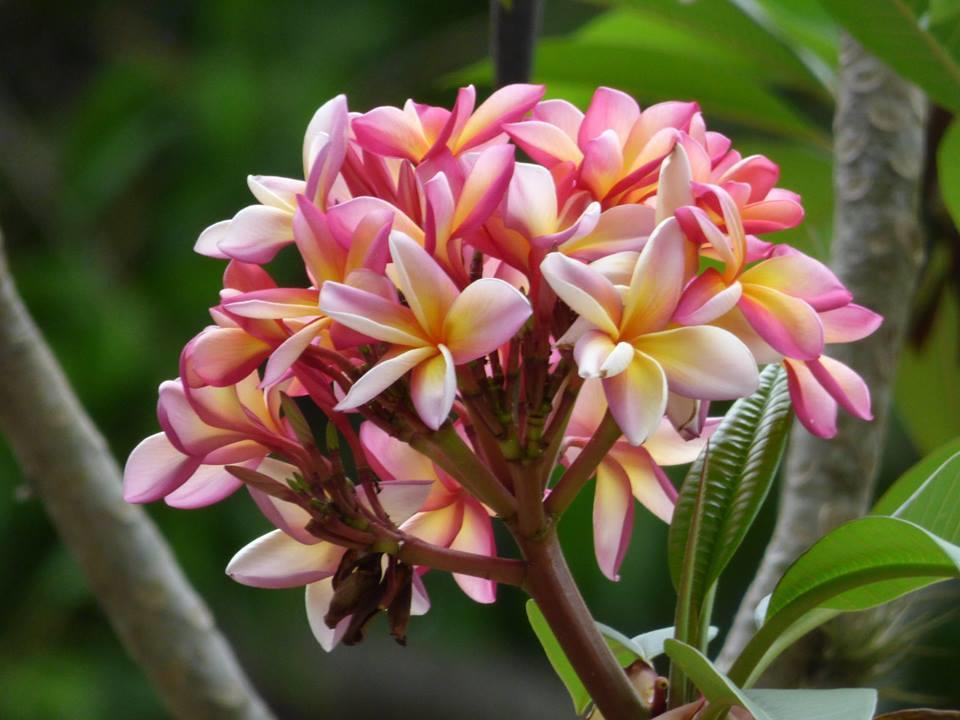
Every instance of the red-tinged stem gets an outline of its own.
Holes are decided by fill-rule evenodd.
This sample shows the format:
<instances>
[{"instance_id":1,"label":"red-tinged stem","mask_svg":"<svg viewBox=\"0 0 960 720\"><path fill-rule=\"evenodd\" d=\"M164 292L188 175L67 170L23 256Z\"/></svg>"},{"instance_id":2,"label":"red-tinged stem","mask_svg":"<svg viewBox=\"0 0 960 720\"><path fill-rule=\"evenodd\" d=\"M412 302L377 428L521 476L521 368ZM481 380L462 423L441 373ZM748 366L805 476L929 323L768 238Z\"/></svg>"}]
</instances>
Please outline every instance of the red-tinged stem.
<instances>
[{"instance_id":1,"label":"red-tinged stem","mask_svg":"<svg viewBox=\"0 0 960 720\"><path fill-rule=\"evenodd\" d=\"M469 575L515 586L521 586L525 580L526 564L523 560L488 556L440 547L409 536L400 542L399 549L396 554L399 559L411 565L421 565L444 571Z\"/></svg>"},{"instance_id":2,"label":"red-tinged stem","mask_svg":"<svg viewBox=\"0 0 960 720\"><path fill-rule=\"evenodd\" d=\"M595 473L600 462L613 446L622 434L616 422L608 412L589 441L555 486L545 503L548 514L557 519L566 510L583 487Z\"/></svg>"},{"instance_id":3,"label":"red-tinged stem","mask_svg":"<svg viewBox=\"0 0 960 720\"><path fill-rule=\"evenodd\" d=\"M555 530L551 527L536 539L529 539L518 535L517 539L527 560L527 570L523 587L537 604L568 659L599 709L607 720L645 720L649 714L625 673L601 635L582 597L565 561Z\"/></svg>"}]
</instances>

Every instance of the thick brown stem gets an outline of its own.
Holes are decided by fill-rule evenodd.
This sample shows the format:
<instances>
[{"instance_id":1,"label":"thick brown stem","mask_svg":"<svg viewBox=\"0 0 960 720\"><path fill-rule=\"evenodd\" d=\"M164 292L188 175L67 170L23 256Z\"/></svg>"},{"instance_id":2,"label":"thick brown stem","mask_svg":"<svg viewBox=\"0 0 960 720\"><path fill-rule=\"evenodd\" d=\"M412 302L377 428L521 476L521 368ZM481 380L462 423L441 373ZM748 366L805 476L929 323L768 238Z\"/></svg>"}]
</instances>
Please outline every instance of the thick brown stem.
<instances>
[{"instance_id":1,"label":"thick brown stem","mask_svg":"<svg viewBox=\"0 0 960 720\"><path fill-rule=\"evenodd\" d=\"M828 347L828 354L847 364L863 376L872 393L875 420L867 424L841 413L838 436L831 440L816 439L797 424L791 439L777 525L756 577L742 603L719 661L727 667L754 633L753 611L794 559L827 531L865 512L872 497L886 431L894 377L908 319L909 310L923 256L923 240L918 218L918 193L924 157L924 127L927 111L923 94L862 48L847 35L841 41L841 58L835 128L835 185L836 205L831 265L860 303L885 316L884 324L871 338L846 346ZM783 688L814 682L811 672L823 666L809 657L794 657L778 664Z\"/></svg>"},{"instance_id":2,"label":"thick brown stem","mask_svg":"<svg viewBox=\"0 0 960 720\"><path fill-rule=\"evenodd\" d=\"M0 427L14 452L26 478L43 503L55 527L83 571L92 590L126 648L143 669L172 716L185 719L264 720L273 717L244 674L206 607L177 565L165 541L143 510L122 501L120 472L103 439L79 403L62 372L19 297L0 249Z\"/></svg>"},{"instance_id":3,"label":"thick brown stem","mask_svg":"<svg viewBox=\"0 0 960 720\"><path fill-rule=\"evenodd\" d=\"M536 540L517 537L528 563L524 587L536 602L574 669L603 715L608 720L643 720L650 715L597 628L565 561L555 530L551 528Z\"/></svg>"},{"instance_id":4,"label":"thick brown stem","mask_svg":"<svg viewBox=\"0 0 960 720\"><path fill-rule=\"evenodd\" d=\"M570 505L583 487L595 473L600 462L613 446L622 434L616 422L608 412L587 444L562 476L546 501L546 512L557 519Z\"/></svg>"}]
</instances>

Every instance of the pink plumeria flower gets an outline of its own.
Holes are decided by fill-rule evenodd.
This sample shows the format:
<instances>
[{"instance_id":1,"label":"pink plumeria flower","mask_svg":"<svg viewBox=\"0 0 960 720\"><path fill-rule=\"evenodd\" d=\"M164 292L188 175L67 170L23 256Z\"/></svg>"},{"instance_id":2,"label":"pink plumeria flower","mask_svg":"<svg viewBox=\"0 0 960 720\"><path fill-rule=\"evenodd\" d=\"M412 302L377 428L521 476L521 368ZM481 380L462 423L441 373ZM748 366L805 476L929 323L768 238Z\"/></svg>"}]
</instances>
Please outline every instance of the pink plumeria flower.
<instances>
[{"instance_id":1,"label":"pink plumeria flower","mask_svg":"<svg viewBox=\"0 0 960 720\"><path fill-rule=\"evenodd\" d=\"M829 438L836 436L838 406L863 421L872 419L870 391L863 379L844 363L824 355L812 361L800 361L785 357L783 363L787 371L791 398L799 420L811 433L820 437ZM869 336L881 325L883 318L864 307L851 303L842 307L820 313L827 344L855 342Z\"/></svg>"},{"instance_id":2,"label":"pink plumeria flower","mask_svg":"<svg viewBox=\"0 0 960 720\"><path fill-rule=\"evenodd\" d=\"M344 161L348 140L349 120L346 97L340 94L318 109L308 126L303 143L304 180L270 176L248 176L248 186L260 204L249 206L239 211L232 219L216 223L202 232L194 248L198 253L220 259L231 258L253 263L267 263L284 247L294 242L292 221L297 208L296 196L304 194L324 210L331 204L347 199L350 195L339 174Z\"/></svg>"},{"instance_id":3,"label":"pink plumeria flower","mask_svg":"<svg viewBox=\"0 0 960 720\"><path fill-rule=\"evenodd\" d=\"M669 327L683 288L685 268L684 238L675 219L669 218L657 227L639 256L629 285L622 294L609 279L594 268L555 252L547 256L540 269L557 296L582 317L560 342L575 342L574 353L581 377L601 379L610 410L631 445L640 445L659 425L667 406L668 390L690 398L709 400L733 399L753 393L758 383L757 365L746 346L732 334L717 327Z\"/></svg>"},{"instance_id":4,"label":"pink plumeria flower","mask_svg":"<svg viewBox=\"0 0 960 720\"><path fill-rule=\"evenodd\" d=\"M378 107L353 120L352 127L359 145L370 152L393 158L404 158L416 164L444 150L456 156L471 149L479 148L503 133L501 125L521 119L540 99L545 91L542 85L513 84L501 88L475 109L476 95L473 85L461 88L453 110L424 105L408 100L402 109L390 106Z\"/></svg>"},{"instance_id":5,"label":"pink plumeria flower","mask_svg":"<svg viewBox=\"0 0 960 720\"><path fill-rule=\"evenodd\" d=\"M668 419L663 418L654 432L639 447L622 440L617 441L597 467L593 512L594 546L598 565L608 578L616 580L631 537L634 517L634 500L638 501L657 517L667 523L671 521L677 496L676 490L661 468L665 466L687 464L695 460L719 422L717 418L708 422L701 436L687 440L680 436ZM572 462L600 424L608 407L598 379L586 380L581 390L565 435L565 463Z\"/></svg>"},{"instance_id":6,"label":"pink plumeria flower","mask_svg":"<svg viewBox=\"0 0 960 720\"><path fill-rule=\"evenodd\" d=\"M385 488L397 480L430 480L431 491L420 509L399 527L404 532L437 546L488 556L496 556L496 548L490 515L486 507L463 489L457 482L425 456L403 442L392 437L370 422L365 422L360 428L360 436L366 456L377 474L385 482L380 486ZM496 598L496 582L454 572L454 580L470 598L480 603L493 603Z\"/></svg>"},{"instance_id":7,"label":"pink plumeria flower","mask_svg":"<svg viewBox=\"0 0 960 720\"><path fill-rule=\"evenodd\" d=\"M434 259L416 241L395 232L389 241L395 281L407 304L392 302L371 292L339 283L327 282L321 291L320 306L324 313L351 329L389 345L384 358L354 383L336 409L349 410L366 404L402 377L410 373L410 394L418 414L429 428L438 429L452 410L457 388L455 368L492 352L513 337L532 312L529 302L519 291L502 280L482 278L472 283L461 292Z\"/></svg>"},{"instance_id":8,"label":"pink plumeria flower","mask_svg":"<svg viewBox=\"0 0 960 720\"><path fill-rule=\"evenodd\" d=\"M332 579L338 568L345 552L345 548L316 538L304 529L312 518L299 506L259 493L255 497L262 510L278 529L260 537L241 549L228 564L226 571L230 577L241 584L262 588L277 588L306 587L306 609L309 625L316 639L327 652L338 644L350 622L350 617L343 618L334 628L328 627L325 620L334 592ZM426 482L395 482L383 484L378 497L380 504L396 526L402 524L422 506L432 486ZM296 467L272 459L265 462L259 471L283 483L297 471ZM411 614L422 615L429 609L429 602L421 582L415 573ZM364 494L360 489L361 502L366 502Z\"/></svg>"},{"instance_id":9,"label":"pink plumeria flower","mask_svg":"<svg viewBox=\"0 0 960 720\"><path fill-rule=\"evenodd\" d=\"M190 388L178 379L162 383L159 390L158 417L163 431L145 439L132 451L124 470L123 491L126 502L145 503L163 499L172 507L197 508L217 502L236 491L242 485L238 479L225 470L223 466L237 464L255 470L269 453L289 449L296 446L279 413L280 387L267 392L259 389L259 375L255 371L234 386Z\"/></svg>"},{"instance_id":10,"label":"pink plumeria flower","mask_svg":"<svg viewBox=\"0 0 960 720\"><path fill-rule=\"evenodd\" d=\"M607 208L620 203L622 197L636 187L655 183L659 165L676 143L680 131L688 129L692 118L698 109L697 103L667 102L651 106L642 112L634 99L620 91L601 86L595 93L585 115L566 101L552 100L541 103L535 108L531 120L506 125L505 129L514 141L536 161L562 176L565 169L576 177L578 185L586 189Z\"/></svg>"}]
</instances>

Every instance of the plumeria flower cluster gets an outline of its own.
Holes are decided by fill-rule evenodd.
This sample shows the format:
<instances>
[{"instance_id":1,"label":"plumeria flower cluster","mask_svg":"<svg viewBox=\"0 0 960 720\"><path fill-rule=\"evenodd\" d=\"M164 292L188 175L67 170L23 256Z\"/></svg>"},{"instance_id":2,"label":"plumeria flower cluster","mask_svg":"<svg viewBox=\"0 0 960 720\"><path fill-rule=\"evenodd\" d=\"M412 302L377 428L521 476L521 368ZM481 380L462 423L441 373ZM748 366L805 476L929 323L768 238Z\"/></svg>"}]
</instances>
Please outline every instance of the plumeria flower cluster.
<instances>
[{"instance_id":1,"label":"plumeria flower cluster","mask_svg":"<svg viewBox=\"0 0 960 720\"><path fill-rule=\"evenodd\" d=\"M228 262L211 324L185 345L177 377L160 385L159 432L136 446L125 467L125 499L193 509L219 501L244 486L275 529L239 551L226 570L237 581L262 588L305 586L309 625L324 648L359 641L370 618L385 611L394 635L402 641L409 617L429 608L422 577L431 569L452 572L463 591L478 602L493 602L498 582L526 585L526 560L501 556L494 540L494 520L503 523L521 545L551 525L590 479L596 477L593 520L596 557L602 573L616 580L629 541L636 504L669 523L677 493L662 467L692 462L718 422L709 415L710 403L746 397L757 388L759 365L783 363L798 418L810 432L826 438L835 433L838 409L869 420L870 393L853 370L828 356L828 345L859 340L875 330L882 319L859 305L827 266L772 237L804 218L799 196L777 187L778 167L762 155L743 157L723 134L708 130L695 102L665 102L642 109L625 93L600 87L585 112L562 100L544 100L541 85L510 85L478 104L473 87L462 88L451 110L413 102L356 114L341 95L322 105L308 125L303 146L303 179L252 175L247 182L257 202L201 233L196 252ZM299 284L280 287L268 269L278 255L304 269Z\"/></svg>"}]
</instances>

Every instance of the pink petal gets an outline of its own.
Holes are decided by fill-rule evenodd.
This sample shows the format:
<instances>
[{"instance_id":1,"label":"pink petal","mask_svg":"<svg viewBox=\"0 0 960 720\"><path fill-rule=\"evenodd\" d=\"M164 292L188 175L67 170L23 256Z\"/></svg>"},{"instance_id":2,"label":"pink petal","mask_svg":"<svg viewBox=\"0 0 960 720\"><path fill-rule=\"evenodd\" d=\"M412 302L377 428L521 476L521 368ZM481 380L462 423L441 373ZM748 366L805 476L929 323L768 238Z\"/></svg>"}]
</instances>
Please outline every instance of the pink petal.
<instances>
[{"instance_id":1,"label":"pink petal","mask_svg":"<svg viewBox=\"0 0 960 720\"><path fill-rule=\"evenodd\" d=\"M220 501L232 494L244 484L234 476L225 470L223 466L209 465L201 465L188 481L165 497L165 503L172 507L183 509L193 509L207 506ZM247 461L246 465L256 465L257 461Z\"/></svg>"},{"instance_id":2,"label":"pink petal","mask_svg":"<svg viewBox=\"0 0 960 720\"><path fill-rule=\"evenodd\" d=\"M351 126L359 144L369 151L390 157L402 157L416 163L430 150L430 144L424 134L419 120L415 114L392 106L381 106L351 120Z\"/></svg>"},{"instance_id":3,"label":"pink petal","mask_svg":"<svg viewBox=\"0 0 960 720\"><path fill-rule=\"evenodd\" d=\"M343 281L347 253L332 235L325 215L311 202L301 195L297 197L297 209L292 221L292 228L295 242L305 263L309 276L315 286L320 287L327 280Z\"/></svg>"},{"instance_id":4,"label":"pink petal","mask_svg":"<svg viewBox=\"0 0 960 720\"><path fill-rule=\"evenodd\" d=\"M757 363L761 365L778 363L783 359L783 355L772 348L756 331L737 307L710 324L726 330L734 335L749 348Z\"/></svg>"},{"instance_id":5,"label":"pink petal","mask_svg":"<svg viewBox=\"0 0 960 720\"><path fill-rule=\"evenodd\" d=\"M545 88L541 85L513 84L499 89L478 107L469 118L451 149L455 154L486 142L502 132L502 125L519 119L532 109L544 94Z\"/></svg>"},{"instance_id":6,"label":"pink petal","mask_svg":"<svg viewBox=\"0 0 960 720\"><path fill-rule=\"evenodd\" d=\"M191 372L205 384L220 386L232 385L246 377L257 368L270 353L271 345L238 328L217 328L206 329L193 339L187 349L187 361Z\"/></svg>"},{"instance_id":7,"label":"pink petal","mask_svg":"<svg viewBox=\"0 0 960 720\"><path fill-rule=\"evenodd\" d=\"M833 438L837 432L837 403L813 375L805 363L786 359L782 362L787 371L788 384L792 403L798 419L811 434L823 438Z\"/></svg>"},{"instance_id":8,"label":"pink petal","mask_svg":"<svg viewBox=\"0 0 960 720\"><path fill-rule=\"evenodd\" d=\"M296 288L271 288L234 296L225 300L223 305L231 314L241 317L257 319L282 319L319 316L318 294L316 290Z\"/></svg>"},{"instance_id":9,"label":"pink petal","mask_svg":"<svg viewBox=\"0 0 960 720\"><path fill-rule=\"evenodd\" d=\"M677 143L661 165L657 189L656 218L657 222L673 215L677 208L693 204L693 196L691 188L691 166L682 144Z\"/></svg>"},{"instance_id":10,"label":"pink petal","mask_svg":"<svg viewBox=\"0 0 960 720\"><path fill-rule=\"evenodd\" d=\"M464 234L479 227L497 207L503 198L511 179L515 161L515 148L511 145L495 145L481 152L466 178L463 188L458 197L452 225L454 235Z\"/></svg>"},{"instance_id":11,"label":"pink petal","mask_svg":"<svg viewBox=\"0 0 960 720\"><path fill-rule=\"evenodd\" d=\"M295 208L295 199L297 195L304 192L305 186L304 181L275 176L248 175L247 184L252 193L261 204L283 210L292 213Z\"/></svg>"},{"instance_id":12,"label":"pink petal","mask_svg":"<svg viewBox=\"0 0 960 720\"><path fill-rule=\"evenodd\" d=\"M550 172L542 166L525 163L517 163L507 192L504 210L504 220L507 226L522 233L529 239L551 234L557 230L558 220L558 210L555 186Z\"/></svg>"},{"instance_id":13,"label":"pink petal","mask_svg":"<svg viewBox=\"0 0 960 720\"><path fill-rule=\"evenodd\" d=\"M341 94L336 96L325 103L316 111L309 123L304 136L303 147L303 160L304 176L308 177L316 155L318 139L321 135L330 136L334 129L347 118L347 97Z\"/></svg>"},{"instance_id":14,"label":"pink petal","mask_svg":"<svg viewBox=\"0 0 960 720\"><path fill-rule=\"evenodd\" d=\"M806 301L814 310L825 311L848 305L852 299L852 295L828 267L814 259L798 252L781 255L763 261L746 270L740 277L741 282L767 287Z\"/></svg>"},{"instance_id":15,"label":"pink petal","mask_svg":"<svg viewBox=\"0 0 960 720\"><path fill-rule=\"evenodd\" d=\"M158 418L174 445L191 455L202 457L213 451L228 445L242 438L237 432L212 426L200 418L196 410L188 400L182 384L177 381L165 381L159 387ZM223 388L228 393L231 389Z\"/></svg>"},{"instance_id":16,"label":"pink petal","mask_svg":"<svg viewBox=\"0 0 960 720\"><path fill-rule=\"evenodd\" d=\"M326 282L321 290L319 306L324 313L351 329L380 341L416 347L422 345L426 341L415 316L411 310L397 303L391 302L373 293L336 282Z\"/></svg>"},{"instance_id":17,"label":"pink petal","mask_svg":"<svg viewBox=\"0 0 960 720\"><path fill-rule=\"evenodd\" d=\"M426 542L443 547L449 547L458 533L462 524L464 515L464 504L460 502L454 502L435 510L418 513L400 527L403 531Z\"/></svg>"},{"instance_id":18,"label":"pink petal","mask_svg":"<svg viewBox=\"0 0 960 720\"><path fill-rule=\"evenodd\" d=\"M795 227L801 223L806 214L798 196L792 193L778 189L774 189L768 194L767 199L752 203L745 207L742 212L744 229L747 233L763 233L774 232Z\"/></svg>"},{"instance_id":19,"label":"pink petal","mask_svg":"<svg viewBox=\"0 0 960 720\"><path fill-rule=\"evenodd\" d=\"M734 181L748 184L751 189L749 200L755 202L764 199L769 191L773 189L779 179L780 171L777 165L764 156L760 155L752 155L741 160L725 171L718 184L722 184L728 181Z\"/></svg>"},{"instance_id":20,"label":"pink petal","mask_svg":"<svg viewBox=\"0 0 960 720\"><path fill-rule=\"evenodd\" d=\"M513 141L536 162L549 168L559 163L568 162L578 166L583 158L583 154L573 139L559 127L544 121L532 120L504 125L503 129L508 133Z\"/></svg>"},{"instance_id":21,"label":"pink petal","mask_svg":"<svg viewBox=\"0 0 960 720\"><path fill-rule=\"evenodd\" d=\"M267 272L258 265L231 260L224 272L223 283L225 289L232 289L242 292L248 292L276 287L276 284Z\"/></svg>"},{"instance_id":22,"label":"pink petal","mask_svg":"<svg viewBox=\"0 0 960 720\"><path fill-rule=\"evenodd\" d=\"M336 571L344 552L344 548L325 542L308 545L299 542L280 530L275 530L246 545L229 562L226 572L233 580L245 585L266 588L281 588L302 586L331 576Z\"/></svg>"},{"instance_id":23,"label":"pink petal","mask_svg":"<svg viewBox=\"0 0 960 720\"><path fill-rule=\"evenodd\" d=\"M423 508L435 481L425 480L397 480L381 484L378 496L379 501L383 509L394 524L399 526ZM362 487L357 493L365 506L370 507L365 491Z\"/></svg>"},{"instance_id":24,"label":"pink petal","mask_svg":"<svg viewBox=\"0 0 960 720\"><path fill-rule=\"evenodd\" d=\"M665 410L667 398L667 377L658 362L643 353L637 353L628 368L622 373L603 380L603 387L610 411L627 440L631 445L639 445L657 428Z\"/></svg>"},{"instance_id":25,"label":"pink petal","mask_svg":"<svg viewBox=\"0 0 960 720\"><path fill-rule=\"evenodd\" d=\"M200 459L187 456L178 451L171 443L165 433L158 433L148 437L139 443L131 453L125 465L123 477L123 499L129 503L146 503L158 500L182 485L187 481L200 465Z\"/></svg>"},{"instance_id":26,"label":"pink petal","mask_svg":"<svg viewBox=\"0 0 960 720\"><path fill-rule=\"evenodd\" d=\"M816 311L804 301L763 286L744 284L742 296L737 307L757 333L774 349L786 356L803 360L815 359L822 353L824 342L823 329Z\"/></svg>"},{"instance_id":27,"label":"pink petal","mask_svg":"<svg viewBox=\"0 0 960 720\"><path fill-rule=\"evenodd\" d=\"M280 380L306 350L322 330L324 326L323 321L316 321L306 325L283 342L270 356L264 371L262 383L265 387L271 386Z\"/></svg>"},{"instance_id":28,"label":"pink petal","mask_svg":"<svg viewBox=\"0 0 960 720\"><path fill-rule=\"evenodd\" d=\"M601 463L597 471L593 510L593 523L595 555L601 571L610 579L614 581L619 580L619 568L625 555L632 533L634 514L634 504L629 481L623 469L617 464L607 460Z\"/></svg>"},{"instance_id":29,"label":"pink petal","mask_svg":"<svg viewBox=\"0 0 960 720\"><path fill-rule=\"evenodd\" d=\"M360 439L367 458L377 475L384 481L403 480L437 480L437 475L432 460L415 450L408 444L393 437L371 422L367 421L362 424L360 430Z\"/></svg>"},{"instance_id":30,"label":"pink petal","mask_svg":"<svg viewBox=\"0 0 960 720\"><path fill-rule=\"evenodd\" d=\"M584 158L581 168L580 175L583 186L591 191L595 199L602 200L614 186L622 173L623 165L623 158L620 142L614 130L607 130L588 142L584 148Z\"/></svg>"},{"instance_id":31,"label":"pink petal","mask_svg":"<svg viewBox=\"0 0 960 720\"><path fill-rule=\"evenodd\" d=\"M502 280L491 278L481 278L468 285L453 302L443 322L442 335L456 365L467 363L493 351L513 338L531 315L532 309L526 297L515 288Z\"/></svg>"},{"instance_id":32,"label":"pink petal","mask_svg":"<svg viewBox=\"0 0 960 720\"><path fill-rule=\"evenodd\" d=\"M224 255L241 261L259 264L270 262L282 248L293 242L292 223L292 211L258 205L244 208L234 216L217 246Z\"/></svg>"},{"instance_id":33,"label":"pink petal","mask_svg":"<svg viewBox=\"0 0 960 720\"><path fill-rule=\"evenodd\" d=\"M437 355L437 350L434 346L412 348L387 354L384 358L357 380L353 384L347 394L335 409L339 411L354 409L370 401L421 363Z\"/></svg>"},{"instance_id":34,"label":"pink petal","mask_svg":"<svg viewBox=\"0 0 960 720\"><path fill-rule=\"evenodd\" d=\"M442 258L446 256L446 244L450 237L453 229L452 225L456 205L456 201L449 181L445 173L439 172L424 185L424 192L426 196L426 219L425 228L426 240L425 247L428 252L440 254Z\"/></svg>"},{"instance_id":35,"label":"pink petal","mask_svg":"<svg viewBox=\"0 0 960 720\"><path fill-rule=\"evenodd\" d=\"M681 131L687 131L693 118L700 108L695 102L668 101L655 104L648 107L642 112L638 121L634 126L627 144L627 155L639 154L639 149L648 144L653 138L664 130Z\"/></svg>"},{"instance_id":36,"label":"pink petal","mask_svg":"<svg viewBox=\"0 0 960 720\"><path fill-rule=\"evenodd\" d=\"M852 415L863 420L873 420L870 391L863 379L854 371L839 361L822 355L818 360L805 363L814 376L828 393L836 400L839 405Z\"/></svg>"},{"instance_id":37,"label":"pink petal","mask_svg":"<svg viewBox=\"0 0 960 720\"><path fill-rule=\"evenodd\" d=\"M608 87L600 87L595 92L579 129L578 145L582 148L608 130L612 130L617 140L618 147L622 146L626 141L634 125L640 116L640 110L635 100L625 93Z\"/></svg>"},{"instance_id":38,"label":"pink petal","mask_svg":"<svg viewBox=\"0 0 960 720\"><path fill-rule=\"evenodd\" d=\"M676 322L685 325L697 325L709 323L723 316L735 307L742 294L742 287L737 281L728 286L715 268L707 268L703 273L690 282L684 290L672 319Z\"/></svg>"},{"instance_id":39,"label":"pink petal","mask_svg":"<svg viewBox=\"0 0 960 720\"><path fill-rule=\"evenodd\" d=\"M676 491L660 467L653 460L645 447L633 447L623 443L618 443L610 455L607 462L618 464L629 479L630 487L633 497L642 504L655 516L667 524L671 522L677 495Z\"/></svg>"},{"instance_id":40,"label":"pink petal","mask_svg":"<svg viewBox=\"0 0 960 720\"><path fill-rule=\"evenodd\" d=\"M200 235L194 246L194 251L202 255L218 259L228 259L228 256L219 247L219 243L226 239L231 220L225 220L216 223L206 228Z\"/></svg>"},{"instance_id":41,"label":"pink petal","mask_svg":"<svg viewBox=\"0 0 960 720\"><path fill-rule=\"evenodd\" d=\"M679 433L669 419L664 418L657 429L645 442L643 446L655 464L662 466L667 466L689 464L697 458L705 446L707 440L716 428L717 423L711 421L701 436L691 439L687 439Z\"/></svg>"},{"instance_id":42,"label":"pink petal","mask_svg":"<svg viewBox=\"0 0 960 720\"><path fill-rule=\"evenodd\" d=\"M620 325L622 338L631 339L644 333L659 330L666 326L676 307L683 289L686 263L685 246L687 242L676 220L672 217L661 222L653 232L640 254L632 276Z\"/></svg>"},{"instance_id":43,"label":"pink petal","mask_svg":"<svg viewBox=\"0 0 960 720\"><path fill-rule=\"evenodd\" d=\"M487 556L496 556L496 548L491 520L483 506L471 499L465 499L463 503L463 517L459 532L450 544L451 549ZM490 604L496 600L496 584L492 581L472 576L455 573L453 578L461 588L470 598L479 603Z\"/></svg>"},{"instance_id":44,"label":"pink petal","mask_svg":"<svg viewBox=\"0 0 960 720\"><path fill-rule=\"evenodd\" d=\"M454 361L448 349L442 344L438 346L440 352L432 357L419 363L413 370L410 385L410 395L419 416L429 428L436 430L445 422L449 415L455 399L457 387Z\"/></svg>"},{"instance_id":45,"label":"pink petal","mask_svg":"<svg viewBox=\"0 0 960 720\"><path fill-rule=\"evenodd\" d=\"M329 628L326 624L324 618L327 613L334 594L331 577L311 583L306 586L305 600L308 623L314 636L323 649L328 652L333 650L345 633L351 620L351 616L345 617L337 624L336 628Z\"/></svg>"},{"instance_id":46,"label":"pink petal","mask_svg":"<svg viewBox=\"0 0 960 720\"><path fill-rule=\"evenodd\" d=\"M389 240L390 253L393 260L398 286L421 328L429 337L436 338L440 336L445 317L457 296L457 287L436 261L417 243L401 233L392 233Z\"/></svg>"},{"instance_id":47,"label":"pink petal","mask_svg":"<svg viewBox=\"0 0 960 720\"><path fill-rule=\"evenodd\" d=\"M567 100L551 99L539 103L533 110L532 119L545 122L560 128L570 139L576 141L585 114Z\"/></svg>"},{"instance_id":48,"label":"pink petal","mask_svg":"<svg viewBox=\"0 0 960 720\"><path fill-rule=\"evenodd\" d=\"M613 342L608 334L602 331L594 330L589 330L582 334L576 342L574 349L574 358L577 364L580 377L588 379L605 377L607 362L614 350L618 348L619 344Z\"/></svg>"},{"instance_id":49,"label":"pink petal","mask_svg":"<svg viewBox=\"0 0 960 720\"><path fill-rule=\"evenodd\" d=\"M558 253L550 253L541 263L540 268L544 278L559 298L578 314L612 336L618 336L622 310L622 304L619 293L610 281L596 270L589 266Z\"/></svg>"},{"instance_id":50,"label":"pink petal","mask_svg":"<svg viewBox=\"0 0 960 720\"><path fill-rule=\"evenodd\" d=\"M853 342L864 338L872 334L883 322L882 316L862 306L852 303L842 307L820 313L820 319L824 329L824 339L826 344Z\"/></svg>"},{"instance_id":51,"label":"pink petal","mask_svg":"<svg viewBox=\"0 0 960 720\"><path fill-rule=\"evenodd\" d=\"M688 397L709 400L734 399L752 394L758 386L758 371L756 363L748 348L731 333L711 325L674 329L646 335L635 341L637 350L650 356L661 366L669 382L670 390Z\"/></svg>"},{"instance_id":52,"label":"pink petal","mask_svg":"<svg viewBox=\"0 0 960 720\"><path fill-rule=\"evenodd\" d=\"M559 249L564 254L587 262L608 257L613 254L641 250L655 226L655 210L649 206L636 204L614 206L602 212L595 227L589 234L564 243Z\"/></svg>"},{"instance_id":53,"label":"pink petal","mask_svg":"<svg viewBox=\"0 0 960 720\"><path fill-rule=\"evenodd\" d=\"M331 207L326 214L328 224L333 235L338 238L353 238L359 224L372 213L378 213L385 212L393 217L392 229L403 233L412 238L421 245L424 240L424 233L417 223L393 205L379 198L363 196L351 199Z\"/></svg>"}]
</instances>

